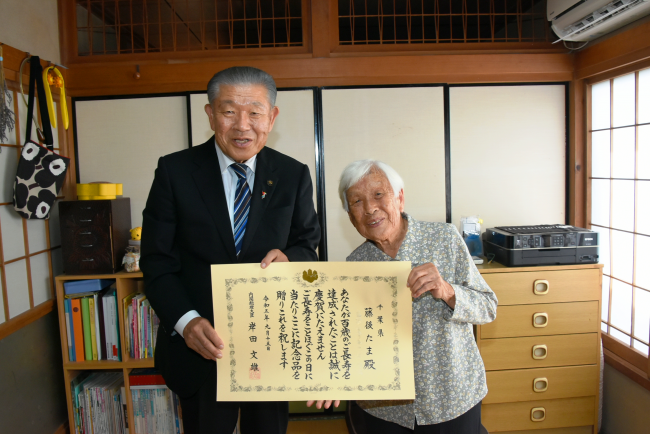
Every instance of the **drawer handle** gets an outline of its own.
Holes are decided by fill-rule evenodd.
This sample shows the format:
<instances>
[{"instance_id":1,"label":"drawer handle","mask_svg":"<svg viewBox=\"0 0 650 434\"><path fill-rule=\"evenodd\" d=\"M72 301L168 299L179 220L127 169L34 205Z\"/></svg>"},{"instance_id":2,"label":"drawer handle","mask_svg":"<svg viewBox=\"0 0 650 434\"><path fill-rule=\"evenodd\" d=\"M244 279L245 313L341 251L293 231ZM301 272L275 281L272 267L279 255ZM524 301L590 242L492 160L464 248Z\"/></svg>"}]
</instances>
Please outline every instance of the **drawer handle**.
<instances>
[{"instance_id":1,"label":"drawer handle","mask_svg":"<svg viewBox=\"0 0 650 434\"><path fill-rule=\"evenodd\" d=\"M81 245L81 247L88 248L88 247L92 247L94 245L90 244L85 244L87 245Z\"/></svg>"},{"instance_id":2,"label":"drawer handle","mask_svg":"<svg viewBox=\"0 0 650 434\"><path fill-rule=\"evenodd\" d=\"M89 219L80 219L80 222L90 222L93 220Z\"/></svg>"},{"instance_id":3,"label":"drawer handle","mask_svg":"<svg viewBox=\"0 0 650 434\"><path fill-rule=\"evenodd\" d=\"M92 232L86 231L87 232L82 232L79 234L84 235L88 235L92 234Z\"/></svg>"},{"instance_id":4,"label":"drawer handle","mask_svg":"<svg viewBox=\"0 0 650 434\"><path fill-rule=\"evenodd\" d=\"M545 420L545 408L543 407L536 407L531 409L531 420L534 422L541 422Z\"/></svg>"},{"instance_id":5,"label":"drawer handle","mask_svg":"<svg viewBox=\"0 0 650 434\"><path fill-rule=\"evenodd\" d=\"M536 295L544 295L548 294L550 287L550 283L546 280L535 280L534 283L533 288L535 296Z\"/></svg>"},{"instance_id":6,"label":"drawer handle","mask_svg":"<svg viewBox=\"0 0 650 434\"><path fill-rule=\"evenodd\" d=\"M548 314L546 313L535 313L533 316L533 326L537 328L542 328L547 326L548 324Z\"/></svg>"},{"instance_id":7,"label":"drawer handle","mask_svg":"<svg viewBox=\"0 0 650 434\"><path fill-rule=\"evenodd\" d=\"M547 356L547 346L545 345L534 345L532 349L532 355L533 359L537 360L541 360L546 358Z\"/></svg>"},{"instance_id":8,"label":"drawer handle","mask_svg":"<svg viewBox=\"0 0 650 434\"><path fill-rule=\"evenodd\" d=\"M92 259L82 259L82 262L91 262L95 260L91 258Z\"/></svg>"},{"instance_id":9,"label":"drawer handle","mask_svg":"<svg viewBox=\"0 0 650 434\"><path fill-rule=\"evenodd\" d=\"M535 378L533 382L533 391L538 393L545 392L548 388L548 379L545 377L538 377L540 378Z\"/></svg>"}]
</instances>

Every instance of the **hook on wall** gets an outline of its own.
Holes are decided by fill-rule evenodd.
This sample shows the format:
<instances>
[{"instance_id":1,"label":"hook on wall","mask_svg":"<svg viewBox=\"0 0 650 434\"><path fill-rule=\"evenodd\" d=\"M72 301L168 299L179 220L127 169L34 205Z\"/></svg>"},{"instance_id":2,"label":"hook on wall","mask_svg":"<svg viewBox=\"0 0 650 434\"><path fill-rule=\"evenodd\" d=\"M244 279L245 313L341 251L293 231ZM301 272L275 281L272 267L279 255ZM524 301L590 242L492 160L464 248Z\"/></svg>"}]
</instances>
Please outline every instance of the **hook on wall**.
<instances>
[{"instance_id":1,"label":"hook on wall","mask_svg":"<svg viewBox=\"0 0 650 434\"><path fill-rule=\"evenodd\" d=\"M133 76L136 80L140 79L140 77L141 77L139 64L137 65L136 66L136 71Z\"/></svg>"}]
</instances>

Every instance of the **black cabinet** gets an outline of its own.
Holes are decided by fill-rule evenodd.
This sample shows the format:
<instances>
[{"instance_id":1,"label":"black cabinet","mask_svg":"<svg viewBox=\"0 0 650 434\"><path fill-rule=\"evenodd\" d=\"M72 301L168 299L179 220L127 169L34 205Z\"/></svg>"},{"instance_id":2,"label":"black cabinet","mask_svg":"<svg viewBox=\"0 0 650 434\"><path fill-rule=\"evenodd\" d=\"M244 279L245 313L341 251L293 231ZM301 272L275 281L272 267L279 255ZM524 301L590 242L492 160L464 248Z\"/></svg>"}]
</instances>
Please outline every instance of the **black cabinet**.
<instances>
[{"instance_id":1,"label":"black cabinet","mask_svg":"<svg viewBox=\"0 0 650 434\"><path fill-rule=\"evenodd\" d=\"M61 229L61 243L65 274L99 274L114 273L122 268L122 261L130 236L131 221L130 202L129 198L119 198L112 200L99 200L65 201L59 202L59 209Z\"/></svg>"}]
</instances>

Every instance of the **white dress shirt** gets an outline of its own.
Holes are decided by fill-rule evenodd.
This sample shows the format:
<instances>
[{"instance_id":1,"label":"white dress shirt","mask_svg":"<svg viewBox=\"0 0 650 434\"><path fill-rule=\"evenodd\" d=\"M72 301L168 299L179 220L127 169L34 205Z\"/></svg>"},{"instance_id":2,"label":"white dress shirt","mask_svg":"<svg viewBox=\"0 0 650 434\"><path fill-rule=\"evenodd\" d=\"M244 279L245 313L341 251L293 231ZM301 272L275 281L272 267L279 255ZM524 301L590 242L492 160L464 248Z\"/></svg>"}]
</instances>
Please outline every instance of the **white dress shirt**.
<instances>
[{"instance_id":1,"label":"white dress shirt","mask_svg":"<svg viewBox=\"0 0 650 434\"><path fill-rule=\"evenodd\" d=\"M238 178L233 169L228 168L236 162L222 152L215 140L215 145L225 193L229 215L231 222L231 228L234 232L234 216L235 188L238 182ZM174 330L182 336L184 329L189 322L193 319L200 316L196 310L191 310L181 317L175 325ZM256 154L251 158L243 163L248 166L247 175L247 183L252 194L254 184L256 164Z\"/></svg>"}]
</instances>

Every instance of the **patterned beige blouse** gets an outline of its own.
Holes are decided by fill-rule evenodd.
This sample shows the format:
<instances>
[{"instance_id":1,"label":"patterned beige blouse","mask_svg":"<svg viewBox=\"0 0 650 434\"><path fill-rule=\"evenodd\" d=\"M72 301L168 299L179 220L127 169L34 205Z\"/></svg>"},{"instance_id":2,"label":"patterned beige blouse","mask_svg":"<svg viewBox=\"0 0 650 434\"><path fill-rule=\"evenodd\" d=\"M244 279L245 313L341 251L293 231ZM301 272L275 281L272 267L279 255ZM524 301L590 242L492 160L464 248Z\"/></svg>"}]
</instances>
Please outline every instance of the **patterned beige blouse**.
<instances>
[{"instance_id":1,"label":"patterned beige blouse","mask_svg":"<svg viewBox=\"0 0 650 434\"><path fill-rule=\"evenodd\" d=\"M478 403L487 393L484 365L475 342L472 324L486 324L496 319L497 299L476 268L458 231L453 224L420 222L407 215L408 231L395 259L382 252L374 243L367 241L356 249L347 257L347 261L411 261L413 267L430 262L436 265L443 279L453 286L456 296L455 309L451 309L444 301L433 298L429 291L413 301L413 333L414 371L416 400L374 401L356 401L364 410L377 417L413 429L416 418L418 425L437 424L460 416Z\"/></svg>"}]
</instances>

